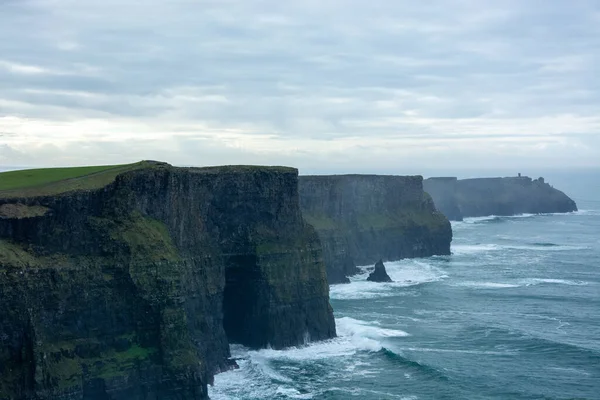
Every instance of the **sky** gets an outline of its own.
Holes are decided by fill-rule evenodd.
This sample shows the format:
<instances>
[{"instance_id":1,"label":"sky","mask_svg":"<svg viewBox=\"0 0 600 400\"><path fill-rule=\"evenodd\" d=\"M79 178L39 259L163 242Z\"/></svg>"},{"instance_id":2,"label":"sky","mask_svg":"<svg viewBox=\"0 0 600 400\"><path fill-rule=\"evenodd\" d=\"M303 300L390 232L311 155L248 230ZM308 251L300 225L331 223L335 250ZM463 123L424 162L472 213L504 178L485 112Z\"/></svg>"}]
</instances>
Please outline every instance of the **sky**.
<instances>
[{"instance_id":1,"label":"sky","mask_svg":"<svg viewBox=\"0 0 600 400\"><path fill-rule=\"evenodd\" d=\"M424 2L397 0L167 0L0 0L0 166L57 166L126 163L150 158L180 165L260 164L294 166L307 173L374 172L410 172L467 169L537 170L547 168L600 168L600 0L433 0Z\"/></svg>"}]
</instances>

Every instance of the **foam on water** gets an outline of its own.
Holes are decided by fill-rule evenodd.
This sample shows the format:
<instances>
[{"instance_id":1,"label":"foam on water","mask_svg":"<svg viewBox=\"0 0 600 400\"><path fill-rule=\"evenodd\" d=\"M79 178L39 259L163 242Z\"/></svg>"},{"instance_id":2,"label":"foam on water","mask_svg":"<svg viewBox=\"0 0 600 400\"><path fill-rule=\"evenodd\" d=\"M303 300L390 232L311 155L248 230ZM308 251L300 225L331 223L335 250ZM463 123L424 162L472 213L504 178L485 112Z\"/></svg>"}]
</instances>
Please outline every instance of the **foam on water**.
<instances>
[{"instance_id":1,"label":"foam on water","mask_svg":"<svg viewBox=\"0 0 600 400\"><path fill-rule=\"evenodd\" d=\"M397 289L438 281L448 277L445 271L428 263L423 260L411 259L385 263L387 273L394 282L386 283L371 282L366 280L369 270L373 266L367 266L359 267L363 272L350 278L351 283L334 285L330 286L330 297L333 299L343 300L366 299L406 295L407 293Z\"/></svg>"},{"instance_id":2,"label":"foam on water","mask_svg":"<svg viewBox=\"0 0 600 400\"><path fill-rule=\"evenodd\" d=\"M515 282L498 282L476 281L466 281L451 283L450 286L464 287L480 289L502 289L524 287L536 285L547 284L567 285L574 286L584 286L589 284L590 282L559 279L545 278L527 278L525 279L521 279Z\"/></svg>"},{"instance_id":3,"label":"foam on water","mask_svg":"<svg viewBox=\"0 0 600 400\"><path fill-rule=\"evenodd\" d=\"M493 244L467 244L457 245L453 244L451 248L453 255L469 255L483 252L496 251L500 249L499 245Z\"/></svg>"},{"instance_id":4,"label":"foam on water","mask_svg":"<svg viewBox=\"0 0 600 400\"><path fill-rule=\"evenodd\" d=\"M409 336L408 333L401 330L388 329L370 325L367 322L348 317L344 317L336 319L336 326L339 335L343 337L356 337L354 336L370 338L401 337Z\"/></svg>"},{"instance_id":5,"label":"foam on water","mask_svg":"<svg viewBox=\"0 0 600 400\"><path fill-rule=\"evenodd\" d=\"M251 350L239 345L232 345L231 349L232 357L238 362L238 369L215 375L215 386L208 388L212 400L253 399L310 399L318 395L317 390L301 391L296 387L294 378L299 368L275 368L273 363L296 363L301 366L336 362L335 359L343 359L347 366L343 372L347 375L363 376L373 375L378 372L370 369L368 363L353 358L357 352L377 353L383 349L382 339L409 337L407 332L396 329L386 328L353 318L344 317L336 319L338 337L327 341L312 343L305 346L278 350L269 349Z\"/></svg>"},{"instance_id":6,"label":"foam on water","mask_svg":"<svg viewBox=\"0 0 600 400\"><path fill-rule=\"evenodd\" d=\"M512 220L525 219L537 217L562 216L577 215L598 215L598 210L579 210L581 211L566 213L541 213L537 214L527 213L506 216L498 215L493 215L477 217L468 217L461 221L452 221L452 225L461 226L478 224L492 222L510 221Z\"/></svg>"},{"instance_id":7,"label":"foam on water","mask_svg":"<svg viewBox=\"0 0 600 400\"><path fill-rule=\"evenodd\" d=\"M506 250L520 250L544 252L557 251L566 251L585 250L589 248L585 246L562 245L551 243L534 243L521 245L519 244L483 244L456 244L452 245L452 253L455 255L471 255L479 253Z\"/></svg>"},{"instance_id":8,"label":"foam on water","mask_svg":"<svg viewBox=\"0 0 600 400\"><path fill-rule=\"evenodd\" d=\"M518 284L503 283L491 282L481 282L465 281L457 283L451 285L456 286L474 288L493 289L516 288L522 286Z\"/></svg>"},{"instance_id":9,"label":"foam on water","mask_svg":"<svg viewBox=\"0 0 600 400\"><path fill-rule=\"evenodd\" d=\"M559 279L543 278L530 278L522 280L522 284L526 286L536 285L541 284L560 284L574 286L582 286L590 284L588 283L590 282Z\"/></svg>"},{"instance_id":10,"label":"foam on water","mask_svg":"<svg viewBox=\"0 0 600 400\"><path fill-rule=\"evenodd\" d=\"M425 352L430 353L453 353L462 354L485 355L510 356L514 356L519 354L517 350L498 351L476 350L454 349L433 348L413 347L402 347L397 349L400 351Z\"/></svg>"}]
</instances>

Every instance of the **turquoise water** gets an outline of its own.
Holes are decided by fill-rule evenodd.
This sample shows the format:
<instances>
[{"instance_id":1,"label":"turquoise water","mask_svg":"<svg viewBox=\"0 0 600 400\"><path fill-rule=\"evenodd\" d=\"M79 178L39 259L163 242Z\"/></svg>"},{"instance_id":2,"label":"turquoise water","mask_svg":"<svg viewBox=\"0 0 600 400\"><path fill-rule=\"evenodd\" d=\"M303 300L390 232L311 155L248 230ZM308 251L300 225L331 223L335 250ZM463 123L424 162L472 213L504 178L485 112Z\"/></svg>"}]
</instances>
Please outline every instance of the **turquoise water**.
<instances>
[{"instance_id":1,"label":"turquoise water","mask_svg":"<svg viewBox=\"0 0 600 400\"><path fill-rule=\"evenodd\" d=\"M582 211L575 214L477 218L454 224L453 256L391 262L385 265L395 283L379 284L365 281L366 275L354 277L351 284L331 286L331 294L339 337L333 340L282 351L269 350L251 351L240 346L232 347L241 369L218 375L210 392L214 399L600 399L600 211Z\"/></svg>"}]
</instances>

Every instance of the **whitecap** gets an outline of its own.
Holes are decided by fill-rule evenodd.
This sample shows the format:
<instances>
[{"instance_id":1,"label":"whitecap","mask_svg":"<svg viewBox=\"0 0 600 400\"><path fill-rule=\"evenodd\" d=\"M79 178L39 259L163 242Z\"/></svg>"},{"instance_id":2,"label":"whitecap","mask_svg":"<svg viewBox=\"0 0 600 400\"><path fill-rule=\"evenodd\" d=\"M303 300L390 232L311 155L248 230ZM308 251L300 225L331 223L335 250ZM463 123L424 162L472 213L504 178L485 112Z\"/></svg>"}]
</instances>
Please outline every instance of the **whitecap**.
<instances>
[{"instance_id":1,"label":"whitecap","mask_svg":"<svg viewBox=\"0 0 600 400\"><path fill-rule=\"evenodd\" d=\"M590 248L583 246L565 245L542 243L534 243L532 244L526 244L522 245L518 244L474 244L452 245L452 253L455 255L468 255L486 252L509 250L522 250L543 252L568 251L585 250Z\"/></svg>"},{"instance_id":2,"label":"whitecap","mask_svg":"<svg viewBox=\"0 0 600 400\"><path fill-rule=\"evenodd\" d=\"M507 283L489 282L466 281L452 284L452 286L456 286L474 288L489 289L493 289L516 288L522 286L518 284Z\"/></svg>"},{"instance_id":3,"label":"whitecap","mask_svg":"<svg viewBox=\"0 0 600 400\"><path fill-rule=\"evenodd\" d=\"M589 248L584 246L562 245L556 245L550 246L538 244L532 245L503 245L499 248L506 249L518 250L541 251L545 252L554 251L564 251L585 250Z\"/></svg>"},{"instance_id":4,"label":"whitecap","mask_svg":"<svg viewBox=\"0 0 600 400\"><path fill-rule=\"evenodd\" d=\"M355 361L344 372L350 380L352 375L359 375L366 376L378 373L368 368L369 364L352 357L359 351L368 352L379 352L383 347L380 341L389 338L408 336L408 333L401 330L372 325L371 323L347 317L336 318L338 337L325 341L311 343L305 346L288 348L281 350L268 349L252 350L239 345L231 345L232 356L241 368L215 375L215 385L209 388L210 399L227 400L242 398L254 399L279 397L290 398L309 399L315 397L316 392L310 392L302 393L295 388L293 376L299 372L281 367L276 369L272 366L274 361L282 361L303 363L327 363L336 358L342 358Z\"/></svg>"},{"instance_id":5,"label":"whitecap","mask_svg":"<svg viewBox=\"0 0 600 400\"><path fill-rule=\"evenodd\" d=\"M495 355L506 356L508 355L513 356L518 354L518 351L514 350L500 351L476 350L454 349L431 348L417 347L407 347L403 348L398 348L399 351L427 352L440 353L454 353L461 354L484 355Z\"/></svg>"},{"instance_id":6,"label":"whitecap","mask_svg":"<svg viewBox=\"0 0 600 400\"><path fill-rule=\"evenodd\" d=\"M460 245L452 245L451 250L454 255L465 255L476 254L482 252L496 251L502 248L498 245L494 244L466 244Z\"/></svg>"},{"instance_id":7,"label":"whitecap","mask_svg":"<svg viewBox=\"0 0 600 400\"><path fill-rule=\"evenodd\" d=\"M410 335L406 332L401 330L382 328L378 326L372 326L367 322L348 317L336 318L336 327L339 335L343 337L350 337L357 336L371 338L400 337L405 337Z\"/></svg>"},{"instance_id":8,"label":"whitecap","mask_svg":"<svg viewBox=\"0 0 600 400\"><path fill-rule=\"evenodd\" d=\"M572 286L581 286L588 285L590 282L580 281L566 280L562 279L544 278L530 278L522 280L523 285L528 286L542 284L560 284Z\"/></svg>"}]
</instances>

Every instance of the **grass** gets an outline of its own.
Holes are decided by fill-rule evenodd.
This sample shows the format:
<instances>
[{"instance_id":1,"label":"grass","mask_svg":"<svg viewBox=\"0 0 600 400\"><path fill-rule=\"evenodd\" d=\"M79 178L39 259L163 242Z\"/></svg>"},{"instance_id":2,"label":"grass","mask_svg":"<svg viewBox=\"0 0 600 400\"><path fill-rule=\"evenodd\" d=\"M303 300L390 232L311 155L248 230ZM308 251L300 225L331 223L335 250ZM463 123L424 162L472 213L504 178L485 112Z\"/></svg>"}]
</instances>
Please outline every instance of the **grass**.
<instances>
[{"instance_id":1,"label":"grass","mask_svg":"<svg viewBox=\"0 0 600 400\"><path fill-rule=\"evenodd\" d=\"M34 169L4 172L0 174L0 197L28 197L54 195L79 190L91 190L101 188L113 182L117 175L125 172L154 166L158 163L147 161L142 161L137 163L129 164L81 167Z\"/></svg>"}]
</instances>

